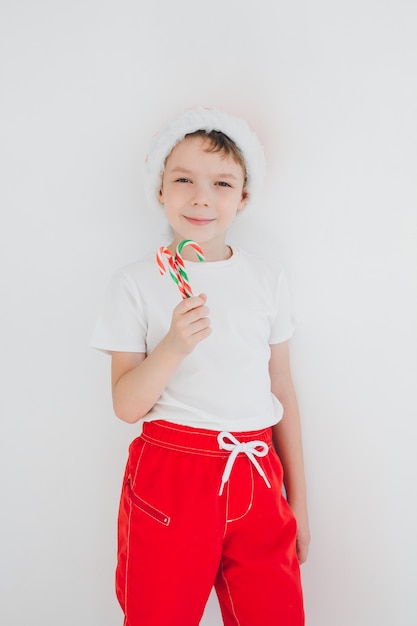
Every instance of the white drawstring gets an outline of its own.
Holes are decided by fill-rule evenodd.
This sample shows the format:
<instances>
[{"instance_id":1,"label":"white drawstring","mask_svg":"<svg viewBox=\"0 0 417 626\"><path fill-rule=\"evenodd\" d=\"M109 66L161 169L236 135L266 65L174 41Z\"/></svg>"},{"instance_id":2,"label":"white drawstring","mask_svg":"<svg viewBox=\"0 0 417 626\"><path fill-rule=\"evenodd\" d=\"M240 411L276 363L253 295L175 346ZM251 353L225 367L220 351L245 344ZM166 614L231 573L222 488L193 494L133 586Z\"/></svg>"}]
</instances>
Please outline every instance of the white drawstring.
<instances>
[{"instance_id":1,"label":"white drawstring","mask_svg":"<svg viewBox=\"0 0 417 626\"><path fill-rule=\"evenodd\" d=\"M264 480L268 488L272 488L262 468L254 456L263 457L268 453L268 446L264 441L257 440L241 443L229 432L224 431L219 433L217 438L220 448L231 452L228 458L223 474L219 495L222 495L224 487L229 478L235 461L239 453L242 452L248 457ZM226 438L232 443L226 443ZM262 448L260 450L256 448Z\"/></svg>"}]
</instances>

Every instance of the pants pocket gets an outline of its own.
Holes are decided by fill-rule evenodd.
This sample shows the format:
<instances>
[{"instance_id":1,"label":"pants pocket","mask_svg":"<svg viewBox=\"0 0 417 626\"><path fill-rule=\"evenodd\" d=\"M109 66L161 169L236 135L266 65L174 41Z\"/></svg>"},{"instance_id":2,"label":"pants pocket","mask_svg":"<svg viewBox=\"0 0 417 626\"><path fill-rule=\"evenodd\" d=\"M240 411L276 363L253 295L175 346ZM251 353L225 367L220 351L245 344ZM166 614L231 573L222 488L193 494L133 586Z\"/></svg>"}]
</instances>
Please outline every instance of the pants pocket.
<instances>
[{"instance_id":1,"label":"pants pocket","mask_svg":"<svg viewBox=\"0 0 417 626\"><path fill-rule=\"evenodd\" d=\"M147 502L136 494L133 490L131 483L131 478L129 475L126 482L126 485L129 497L133 505L146 514L165 526L169 525L171 520L170 517Z\"/></svg>"}]
</instances>

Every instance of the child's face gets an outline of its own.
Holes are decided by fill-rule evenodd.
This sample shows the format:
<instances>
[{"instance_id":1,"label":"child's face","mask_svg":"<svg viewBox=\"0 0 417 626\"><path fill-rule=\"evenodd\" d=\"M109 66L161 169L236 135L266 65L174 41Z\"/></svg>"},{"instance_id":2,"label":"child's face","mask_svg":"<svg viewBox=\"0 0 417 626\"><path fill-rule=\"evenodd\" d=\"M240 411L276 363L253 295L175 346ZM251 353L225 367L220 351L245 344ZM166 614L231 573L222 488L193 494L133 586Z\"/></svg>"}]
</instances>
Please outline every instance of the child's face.
<instances>
[{"instance_id":1,"label":"child's face","mask_svg":"<svg viewBox=\"0 0 417 626\"><path fill-rule=\"evenodd\" d=\"M241 166L231 156L216 152L206 151L211 145L202 137L187 137L176 146L168 157L165 166L160 194L160 201L164 206L166 217L174 232L174 245L184 239L192 239L202 246L206 255L211 250L216 256L216 250L220 256L224 250L226 233L236 215L246 204L246 194L244 188L244 174Z\"/></svg>"}]
</instances>

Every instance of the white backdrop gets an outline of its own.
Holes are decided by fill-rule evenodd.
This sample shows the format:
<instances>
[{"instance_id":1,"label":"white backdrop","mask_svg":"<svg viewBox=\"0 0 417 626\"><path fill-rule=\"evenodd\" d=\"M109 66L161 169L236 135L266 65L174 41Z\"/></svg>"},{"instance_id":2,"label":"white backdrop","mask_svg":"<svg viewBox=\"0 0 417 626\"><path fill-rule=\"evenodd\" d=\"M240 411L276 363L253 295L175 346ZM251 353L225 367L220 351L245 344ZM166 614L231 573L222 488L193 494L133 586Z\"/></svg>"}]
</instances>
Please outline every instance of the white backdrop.
<instances>
[{"instance_id":1,"label":"white backdrop","mask_svg":"<svg viewBox=\"0 0 417 626\"><path fill-rule=\"evenodd\" d=\"M263 205L236 226L230 238L250 250L277 252L289 277L298 327L292 343L293 370L302 410L313 542L309 562L302 567L308 626L416 626L415 592L417 555L416 536L417 227L416 223L417 105L416 4L411 0L293 1L259 0L255 3L219 0L209 2L154 0L3 0L0 11L1 81L1 332L1 585L0 622L11 626L114 626L121 624L121 614L114 597L115 527L120 484L128 445L137 429L115 419L110 403L109 358L86 347L111 272L165 242L165 223L145 206L140 172L151 135L172 115L193 104L217 106L247 118L265 145L269 167ZM211 598L202 623L207 626L221 625L216 599Z\"/></svg>"}]
</instances>

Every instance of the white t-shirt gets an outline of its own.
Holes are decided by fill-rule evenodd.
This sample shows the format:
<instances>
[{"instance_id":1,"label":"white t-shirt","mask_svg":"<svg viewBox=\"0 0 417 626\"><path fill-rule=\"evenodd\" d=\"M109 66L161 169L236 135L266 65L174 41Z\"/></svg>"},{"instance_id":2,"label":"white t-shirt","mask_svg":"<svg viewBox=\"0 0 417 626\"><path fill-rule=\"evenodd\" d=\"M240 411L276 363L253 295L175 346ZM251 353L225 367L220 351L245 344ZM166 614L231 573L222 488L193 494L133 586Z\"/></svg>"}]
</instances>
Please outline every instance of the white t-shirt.
<instances>
[{"instance_id":1,"label":"white t-shirt","mask_svg":"<svg viewBox=\"0 0 417 626\"><path fill-rule=\"evenodd\" d=\"M206 293L212 331L211 335L197 345L193 352L186 357L169 382L158 401L144 419L148 421L160 419L178 424L220 431L249 431L273 425L281 419L283 408L271 391L269 373L270 345L288 340L293 332L289 296L286 279L280 268L273 267L256 256L235 248L229 260L213 262L185 261L186 270L194 294ZM97 321L90 345L104 351L150 353L169 330L174 308L181 299L180 292L168 273L161 277L154 255L149 256L118 271L110 284L104 306Z\"/></svg>"}]
</instances>

